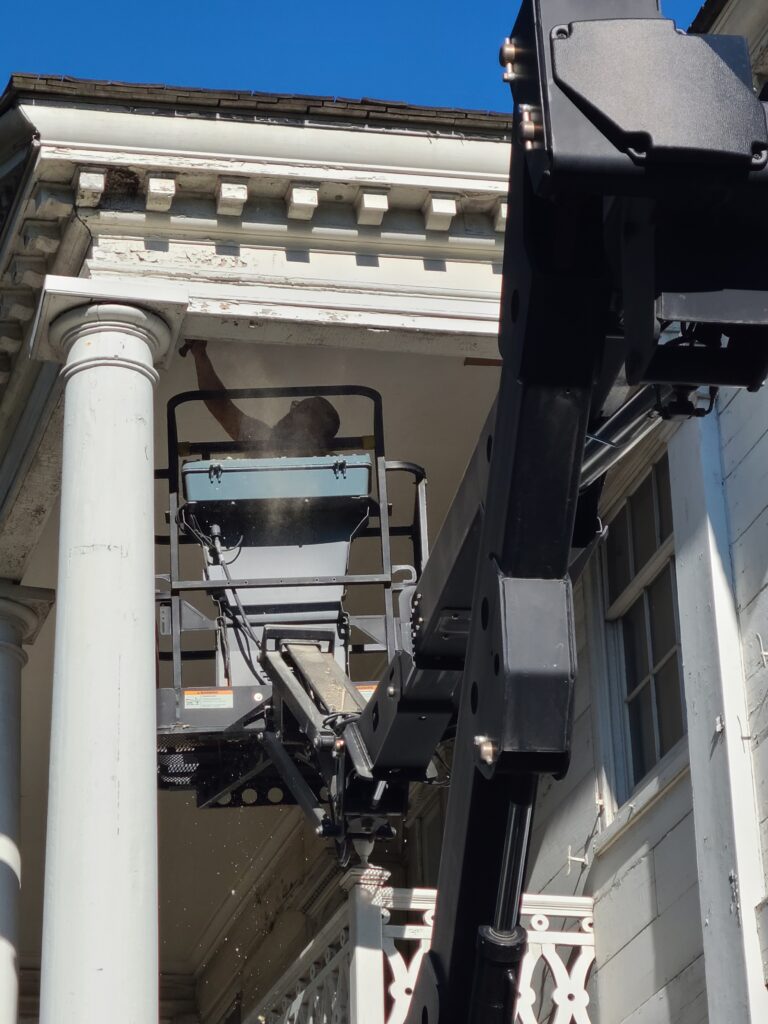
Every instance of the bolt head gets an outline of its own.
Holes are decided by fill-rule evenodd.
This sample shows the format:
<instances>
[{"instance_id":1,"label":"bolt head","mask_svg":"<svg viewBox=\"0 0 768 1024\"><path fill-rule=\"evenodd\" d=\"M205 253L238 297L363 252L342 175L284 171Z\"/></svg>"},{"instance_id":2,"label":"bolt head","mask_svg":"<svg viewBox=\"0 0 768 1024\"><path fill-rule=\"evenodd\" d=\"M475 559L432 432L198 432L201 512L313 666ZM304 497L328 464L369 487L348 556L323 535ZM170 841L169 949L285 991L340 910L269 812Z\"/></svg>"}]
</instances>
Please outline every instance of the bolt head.
<instances>
[{"instance_id":1,"label":"bolt head","mask_svg":"<svg viewBox=\"0 0 768 1024\"><path fill-rule=\"evenodd\" d=\"M495 741L486 736L476 736L474 741L481 761L488 765L494 764L498 756L498 747Z\"/></svg>"},{"instance_id":2,"label":"bolt head","mask_svg":"<svg viewBox=\"0 0 768 1024\"><path fill-rule=\"evenodd\" d=\"M505 37L499 51L499 62L502 67L513 64L517 55L517 48L515 42L509 37Z\"/></svg>"},{"instance_id":3,"label":"bolt head","mask_svg":"<svg viewBox=\"0 0 768 1024\"><path fill-rule=\"evenodd\" d=\"M516 44L508 36L504 41L499 52L499 62L504 69L502 76L503 81L509 83L513 82L517 77L514 70L514 64L518 55Z\"/></svg>"},{"instance_id":4,"label":"bolt head","mask_svg":"<svg viewBox=\"0 0 768 1024\"><path fill-rule=\"evenodd\" d=\"M387 689L387 695L390 697L394 697L396 692L394 686L390 685Z\"/></svg>"}]
</instances>

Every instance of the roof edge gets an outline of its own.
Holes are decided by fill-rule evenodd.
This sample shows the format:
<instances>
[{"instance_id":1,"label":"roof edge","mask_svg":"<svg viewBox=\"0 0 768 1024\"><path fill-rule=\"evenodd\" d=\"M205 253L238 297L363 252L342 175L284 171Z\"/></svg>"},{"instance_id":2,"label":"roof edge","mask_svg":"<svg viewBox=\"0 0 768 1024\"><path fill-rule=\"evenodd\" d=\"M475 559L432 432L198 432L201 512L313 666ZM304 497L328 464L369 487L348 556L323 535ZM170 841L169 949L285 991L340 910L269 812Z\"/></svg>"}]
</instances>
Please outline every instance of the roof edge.
<instances>
[{"instance_id":1,"label":"roof edge","mask_svg":"<svg viewBox=\"0 0 768 1024\"><path fill-rule=\"evenodd\" d=\"M172 109L212 116L217 114L259 116L289 120L326 120L336 123L368 124L394 128L399 125L450 131L498 136L512 131L512 116L501 112L413 105L398 101L242 91L137 83L127 83L21 73L14 73L0 99L0 113L23 100L69 100L93 104L128 105L133 108Z\"/></svg>"}]
</instances>

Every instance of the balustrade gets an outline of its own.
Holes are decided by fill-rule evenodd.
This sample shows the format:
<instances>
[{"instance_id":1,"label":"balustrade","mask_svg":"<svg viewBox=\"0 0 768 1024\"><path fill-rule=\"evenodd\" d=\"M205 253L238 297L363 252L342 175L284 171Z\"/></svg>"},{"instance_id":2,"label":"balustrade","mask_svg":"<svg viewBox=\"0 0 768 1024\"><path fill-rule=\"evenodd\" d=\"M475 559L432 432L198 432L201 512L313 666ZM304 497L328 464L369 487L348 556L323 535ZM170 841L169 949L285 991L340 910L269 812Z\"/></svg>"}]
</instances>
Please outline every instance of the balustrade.
<instances>
[{"instance_id":1,"label":"balustrade","mask_svg":"<svg viewBox=\"0 0 768 1024\"><path fill-rule=\"evenodd\" d=\"M244 1024L404 1024L420 963L430 946L436 895L435 889L406 889L387 886L387 873L374 867L349 871L342 883L349 896L292 966L246 1018ZM593 902L591 898L525 894L522 903L522 921L528 932L528 949L522 967L516 1024L590 1024L587 984L594 961Z\"/></svg>"}]
</instances>

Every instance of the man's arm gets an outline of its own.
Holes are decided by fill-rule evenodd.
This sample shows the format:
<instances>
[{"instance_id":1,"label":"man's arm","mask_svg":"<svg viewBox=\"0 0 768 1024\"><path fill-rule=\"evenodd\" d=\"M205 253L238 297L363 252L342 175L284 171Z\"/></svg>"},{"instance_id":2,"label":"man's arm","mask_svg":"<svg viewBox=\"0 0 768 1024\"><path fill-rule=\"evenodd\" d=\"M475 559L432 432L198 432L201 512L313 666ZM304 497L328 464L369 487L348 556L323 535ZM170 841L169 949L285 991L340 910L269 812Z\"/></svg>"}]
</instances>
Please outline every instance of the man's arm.
<instances>
[{"instance_id":1,"label":"man's arm","mask_svg":"<svg viewBox=\"0 0 768 1024\"><path fill-rule=\"evenodd\" d=\"M245 414L228 398L223 397L219 399L208 399L204 401L210 412L232 439L237 441L264 440L270 435L270 429L263 421ZM198 382L199 390L225 390L224 386L217 374L206 351L207 342L203 340L191 340L186 346L194 358Z\"/></svg>"}]
</instances>

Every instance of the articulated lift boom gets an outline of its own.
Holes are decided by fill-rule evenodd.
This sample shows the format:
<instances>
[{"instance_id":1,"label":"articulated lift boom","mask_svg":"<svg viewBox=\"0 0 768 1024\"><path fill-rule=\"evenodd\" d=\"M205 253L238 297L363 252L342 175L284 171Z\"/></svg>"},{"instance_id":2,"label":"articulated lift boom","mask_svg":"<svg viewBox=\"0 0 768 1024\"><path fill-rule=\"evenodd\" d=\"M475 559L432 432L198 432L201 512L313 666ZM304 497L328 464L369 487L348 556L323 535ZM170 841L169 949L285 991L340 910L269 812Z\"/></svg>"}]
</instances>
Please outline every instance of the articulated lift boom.
<instances>
[{"instance_id":1,"label":"articulated lift boom","mask_svg":"<svg viewBox=\"0 0 768 1024\"><path fill-rule=\"evenodd\" d=\"M603 530L596 510L605 471L661 418L699 415L711 408L719 385L759 389L768 372L768 105L754 94L747 43L736 37L686 36L660 14L656 0L524 0L517 22L501 53L516 106L500 325L501 378L498 396L435 546L427 558L422 470L384 457L379 396L351 388L374 403L373 452L362 437L337 438L327 454L280 452L281 459L211 461L214 452L242 452L246 446L218 443L176 444L175 411L181 403L213 397L200 392L175 398L169 416L171 570L158 597L165 631L172 639L173 687L158 691L160 784L195 788L200 806L237 806L264 799L299 803L322 835L333 836L345 861L353 844L363 858L403 812L409 781L429 778L437 743L455 728L448 809L440 867L434 937L413 993L407 1024L509 1024L514 1018L517 969L526 948L519 912L538 776L568 771L576 664L571 587ZM182 678L184 633L215 629L217 686L209 692L186 690ZM388 664L367 704L348 677L353 626L369 637L357 650L382 652ZM411 472L418 491L412 523L391 527L387 473ZM380 568L364 576L347 572L348 544L366 535L379 538ZM381 614L352 617L345 610L344 588L363 583L382 587ZM180 544L203 546L205 579L181 579ZM389 538L399 534L413 540L413 566L393 566ZM215 599L219 615L209 621L184 598L203 591ZM231 397L274 397L272 392L230 392ZM305 389L303 394L345 393L345 389Z\"/></svg>"},{"instance_id":2,"label":"articulated lift boom","mask_svg":"<svg viewBox=\"0 0 768 1024\"><path fill-rule=\"evenodd\" d=\"M661 416L695 415L694 391L726 384L757 390L768 371L768 267L763 240L768 219L766 106L754 93L746 41L732 37L687 36L660 15L657 0L526 0L501 54L516 105L502 293L500 343L503 367L494 420L479 441L475 467L488 455L487 481L465 544L473 548L474 575L432 950L422 965L407 1024L487 1024L514 1020L517 969L526 941L518 920L537 776L567 770L576 664L569 565L601 530L595 509L599 486L590 438L606 426L606 405L618 376L639 389L633 401L643 405L652 386ZM418 665L438 656L443 598L453 590L461 557L442 572L439 539L419 585L423 623L414 653Z\"/></svg>"}]
</instances>

